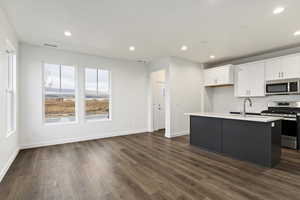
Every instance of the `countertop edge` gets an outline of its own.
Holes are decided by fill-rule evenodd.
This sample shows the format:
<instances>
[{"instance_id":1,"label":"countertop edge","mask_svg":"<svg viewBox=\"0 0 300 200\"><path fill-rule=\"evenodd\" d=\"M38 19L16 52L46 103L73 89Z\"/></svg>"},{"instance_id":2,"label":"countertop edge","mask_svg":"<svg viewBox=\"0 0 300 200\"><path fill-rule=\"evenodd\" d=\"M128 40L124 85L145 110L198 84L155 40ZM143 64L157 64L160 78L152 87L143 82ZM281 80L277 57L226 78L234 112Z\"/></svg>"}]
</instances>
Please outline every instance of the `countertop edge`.
<instances>
[{"instance_id":1,"label":"countertop edge","mask_svg":"<svg viewBox=\"0 0 300 200\"><path fill-rule=\"evenodd\" d=\"M258 122L262 122L266 123L276 121L284 119L281 117L265 117L265 119L264 120L261 116L257 117L250 116L243 117L239 115L232 114L228 114L210 113L186 113L183 115L190 116L194 116L207 117L216 118L229 119L238 120L247 121ZM258 118L261 117L260 119Z\"/></svg>"}]
</instances>

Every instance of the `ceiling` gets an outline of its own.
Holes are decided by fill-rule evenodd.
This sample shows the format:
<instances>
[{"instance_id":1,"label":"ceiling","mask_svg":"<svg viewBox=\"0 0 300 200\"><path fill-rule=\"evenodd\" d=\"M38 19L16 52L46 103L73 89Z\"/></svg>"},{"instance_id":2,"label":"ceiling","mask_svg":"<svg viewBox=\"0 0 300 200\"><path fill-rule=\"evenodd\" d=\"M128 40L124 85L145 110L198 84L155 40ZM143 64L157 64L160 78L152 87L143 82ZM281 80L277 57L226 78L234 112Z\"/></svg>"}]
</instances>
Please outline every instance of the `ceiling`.
<instances>
[{"instance_id":1,"label":"ceiling","mask_svg":"<svg viewBox=\"0 0 300 200\"><path fill-rule=\"evenodd\" d=\"M20 0L0 0L0 4L6 11L21 41L32 44L41 45L45 43L58 43L59 48L86 53L112 57L139 60L150 60L167 56L176 56L203 63L213 61L208 57L212 54L216 56L215 60L237 57L287 45L300 44L300 36L296 37L292 34L300 28L300 0L294 0L126 0ZM284 6L286 11L278 15L273 15L273 9L278 6ZM72 33L72 37L64 37L64 31L69 29ZM180 51L182 45L189 46L187 51ZM128 51L131 45L135 46L136 51Z\"/></svg>"}]
</instances>

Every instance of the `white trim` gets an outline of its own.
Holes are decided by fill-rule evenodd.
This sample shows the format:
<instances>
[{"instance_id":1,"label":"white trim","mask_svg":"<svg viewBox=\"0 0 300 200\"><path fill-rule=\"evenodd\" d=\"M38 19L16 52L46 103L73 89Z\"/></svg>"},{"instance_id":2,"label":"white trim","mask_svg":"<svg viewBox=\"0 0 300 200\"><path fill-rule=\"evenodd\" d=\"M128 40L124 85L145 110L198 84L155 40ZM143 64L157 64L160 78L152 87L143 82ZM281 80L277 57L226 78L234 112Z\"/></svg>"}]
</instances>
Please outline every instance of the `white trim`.
<instances>
[{"instance_id":1,"label":"white trim","mask_svg":"<svg viewBox=\"0 0 300 200\"><path fill-rule=\"evenodd\" d=\"M46 122L42 125L47 126L54 126L69 125L74 125L79 124L79 120L74 120L76 121L64 122L50 122L48 123Z\"/></svg>"},{"instance_id":2,"label":"white trim","mask_svg":"<svg viewBox=\"0 0 300 200\"><path fill-rule=\"evenodd\" d=\"M112 137L129 135L134 134L144 133L148 132L147 128L143 128L145 129L132 130L128 131L122 131L110 133L100 134L102 135L96 135L81 137L72 138L64 139L58 139L50 141L38 143L26 144L22 144L20 145L20 149L27 149L39 147L55 145L62 144L78 142L91 140L95 140L99 139Z\"/></svg>"},{"instance_id":3,"label":"white trim","mask_svg":"<svg viewBox=\"0 0 300 200\"><path fill-rule=\"evenodd\" d=\"M6 138L8 138L17 132L15 128L14 130L11 130L7 132Z\"/></svg>"},{"instance_id":4,"label":"white trim","mask_svg":"<svg viewBox=\"0 0 300 200\"><path fill-rule=\"evenodd\" d=\"M5 97L5 111L6 119L5 121L6 139L16 131L17 123L17 55L14 47L8 39L7 38L6 42L7 68L7 85Z\"/></svg>"},{"instance_id":5,"label":"white trim","mask_svg":"<svg viewBox=\"0 0 300 200\"><path fill-rule=\"evenodd\" d=\"M89 120L85 119L85 123L90 123L105 122L112 122L112 119L108 119L110 118L106 119L87 119Z\"/></svg>"},{"instance_id":6,"label":"white trim","mask_svg":"<svg viewBox=\"0 0 300 200\"><path fill-rule=\"evenodd\" d=\"M172 135L166 135L167 138L172 138L182 136L191 134L189 132L189 130L183 130L185 131L180 131L173 133L170 134Z\"/></svg>"},{"instance_id":7,"label":"white trim","mask_svg":"<svg viewBox=\"0 0 300 200\"><path fill-rule=\"evenodd\" d=\"M9 169L13 162L16 158L19 152L19 151L18 147L13 154L12 154L2 170L1 169L0 176L0 184L1 182Z\"/></svg>"}]
</instances>

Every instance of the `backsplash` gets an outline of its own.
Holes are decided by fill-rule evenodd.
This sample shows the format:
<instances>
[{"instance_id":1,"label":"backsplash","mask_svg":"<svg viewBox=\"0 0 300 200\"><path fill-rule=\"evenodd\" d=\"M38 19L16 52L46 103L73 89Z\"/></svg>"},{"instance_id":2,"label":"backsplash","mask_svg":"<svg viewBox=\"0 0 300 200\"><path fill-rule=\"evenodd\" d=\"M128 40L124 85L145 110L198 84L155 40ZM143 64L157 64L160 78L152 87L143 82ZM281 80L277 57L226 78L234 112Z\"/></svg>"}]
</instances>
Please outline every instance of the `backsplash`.
<instances>
[{"instance_id":1,"label":"backsplash","mask_svg":"<svg viewBox=\"0 0 300 200\"><path fill-rule=\"evenodd\" d=\"M211 110L212 112L221 113L228 113L231 111L241 111L243 107L243 98L236 98L234 95L234 88L233 86L229 86L227 87L223 87L209 88L210 92L210 96L209 98L211 106ZM253 104L251 108L248 103L247 101L247 112L260 112L263 110L267 109L267 106L269 102L276 101L300 101L300 95L280 95L276 96L272 96L251 98Z\"/></svg>"}]
</instances>

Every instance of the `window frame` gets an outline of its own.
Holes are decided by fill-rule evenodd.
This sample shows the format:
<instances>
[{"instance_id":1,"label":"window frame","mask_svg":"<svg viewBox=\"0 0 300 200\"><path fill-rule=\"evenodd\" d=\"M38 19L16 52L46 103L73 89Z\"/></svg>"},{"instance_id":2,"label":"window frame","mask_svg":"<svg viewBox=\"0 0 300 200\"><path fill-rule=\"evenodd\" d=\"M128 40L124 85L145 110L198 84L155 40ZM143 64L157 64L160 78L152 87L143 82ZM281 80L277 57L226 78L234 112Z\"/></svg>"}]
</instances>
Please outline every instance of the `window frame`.
<instances>
[{"instance_id":1,"label":"window frame","mask_svg":"<svg viewBox=\"0 0 300 200\"><path fill-rule=\"evenodd\" d=\"M42 82L41 80L42 86L42 124L46 126L61 125L67 125L78 124L79 122L79 99L78 90L79 82L78 80L79 76L78 69L77 65L73 64L56 64L52 62L47 62L43 61L42 64ZM47 64L51 64L55 65L64 66L74 67L75 86L74 90L75 88L75 119L74 121L66 122L46 122L45 111L45 93L46 95L44 84L45 86L45 65Z\"/></svg>"},{"instance_id":2,"label":"window frame","mask_svg":"<svg viewBox=\"0 0 300 200\"><path fill-rule=\"evenodd\" d=\"M83 67L83 113L83 119L85 123L102 122L112 121L112 71L109 69L101 67L97 67L93 66L93 67ZM86 105L85 101L86 97L86 70L87 68L90 69L96 69L105 70L109 72L109 118L101 119L86 119Z\"/></svg>"},{"instance_id":3,"label":"window frame","mask_svg":"<svg viewBox=\"0 0 300 200\"><path fill-rule=\"evenodd\" d=\"M17 86L17 54L15 49L8 39L6 42L7 46L5 53L7 56L7 64L6 68L7 72L7 78L6 82L7 86L5 92L5 126L6 138L7 138L14 134L17 130L17 122L18 124L17 117ZM9 102L9 95L11 95L11 101ZM10 105L12 109L9 108L9 103ZM10 125L8 124L11 123Z\"/></svg>"}]
</instances>

